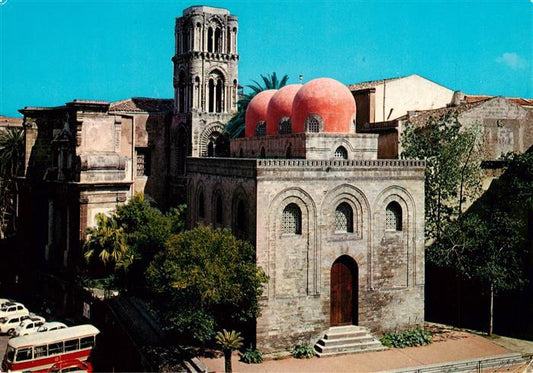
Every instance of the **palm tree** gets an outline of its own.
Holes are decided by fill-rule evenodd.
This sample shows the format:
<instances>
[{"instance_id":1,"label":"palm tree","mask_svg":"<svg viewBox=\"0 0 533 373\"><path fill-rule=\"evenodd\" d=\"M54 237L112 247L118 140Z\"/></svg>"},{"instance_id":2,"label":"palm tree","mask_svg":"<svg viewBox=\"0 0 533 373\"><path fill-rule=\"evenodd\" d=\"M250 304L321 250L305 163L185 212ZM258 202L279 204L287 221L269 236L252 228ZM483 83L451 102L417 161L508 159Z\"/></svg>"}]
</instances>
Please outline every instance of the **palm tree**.
<instances>
[{"instance_id":1,"label":"palm tree","mask_svg":"<svg viewBox=\"0 0 533 373\"><path fill-rule=\"evenodd\" d=\"M113 265L115 269L118 267L126 268L131 263L132 259L126 243L126 235L122 227L119 227L117 220L116 215L108 216L104 214L98 214L96 217L97 226L93 227L87 228L88 239L84 246L84 257L88 262L96 255L100 261L104 266Z\"/></svg>"},{"instance_id":2,"label":"palm tree","mask_svg":"<svg viewBox=\"0 0 533 373\"><path fill-rule=\"evenodd\" d=\"M223 130L232 138L240 137L244 131L245 123L245 114L249 103L257 94L265 90L274 89L278 89L286 85L289 77L285 75L280 79L278 79L277 74L274 72L266 76L260 75L263 84L260 83L254 80L252 85L246 85L253 91L243 95L237 104L238 108L237 112L230 120Z\"/></svg>"},{"instance_id":3,"label":"palm tree","mask_svg":"<svg viewBox=\"0 0 533 373\"><path fill-rule=\"evenodd\" d=\"M224 328L222 332L218 331L215 337L217 344L219 344L223 350L225 363L225 373L232 373L231 355L233 350L236 350L242 347L243 338L241 337L240 333L233 330L229 332Z\"/></svg>"},{"instance_id":4,"label":"palm tree","mask_svg":"<svg viewBox=\"0 0 533 373\"><path fill-rule=\"evenodd\" d=\"M7 233L15 230L14 217L16 209L15 203L16 189L16 178L22 168L24 157L24 138L23 131L18 128L10 128L0 133L0 239L5 237Z\"/></svg>"}]
</instances>

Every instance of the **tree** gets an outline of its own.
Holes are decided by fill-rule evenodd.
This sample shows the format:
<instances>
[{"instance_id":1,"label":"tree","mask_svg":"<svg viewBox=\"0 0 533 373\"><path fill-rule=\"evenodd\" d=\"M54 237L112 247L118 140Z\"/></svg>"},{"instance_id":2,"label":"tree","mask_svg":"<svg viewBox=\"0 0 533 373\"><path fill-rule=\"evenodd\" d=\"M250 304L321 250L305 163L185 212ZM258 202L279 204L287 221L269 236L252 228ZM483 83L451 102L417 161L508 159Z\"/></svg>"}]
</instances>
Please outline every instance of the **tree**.
<instances>
[{"instance_id":1,"label":"tree","mask_svg":"<svg viewBox=\"0 0 533 373\"><path fill-rule=\"evenodd\" d=\"M241 348L242 346L243 339L239 333L233 330L230 332L224 329L222 332L218 331L215 337L217 344L221 346L224 354L225 366L225 373L232 373L232 363L231 361L232 351Z\"/></svg>"},{"instance_id":2,"label":"tree","mask_svg":"<svg viewBox=\"0 0 533 373\"><path fill-rule=\"evenodd\" d=\"M425 178L425 186L426 242L430 244L439 238L446 226L463 212L466 203L476 198L481 192L480 186L482 177L480 144L481 134L477 126L465 128L458 122L457 115L448 114L438 118L430 118L424 127L416 127L408 122L402 135L402 142L404 149L401 157L406 158L422 159L426 161Z\"/></svg>"},{"instance_id":3,"label":"tree","mask_svg":"<svg viewBox=\"0 0 533 373\"><path fill-rule=\"evenodd\" d=\"M265 90L278 89L286 85L289 76L285 75L279 80L276 73L274 72L265 76L261 74L262 84L254 80L252 85L246 85L253 91L242 96L242 98L237 102L238 111L230 120L223 130L232 138L240 137L243 132L244 132L246 111L249 103L257 94Z\"/></svg>"},{"instance_id":4,"label":"tree","mask_svg":"<svg viewBox=\"0 0 533 373\"><path fill-rule=\"evenodd\" d=\"M153 206L152 202L143 193L137 193L126 204L118 206L111 215L99 214L96 218L97 227L87 228L87 240L84 246L84 256L89 263L95 256L105 268L106 275L120 270L123 277L124 285L133 290L140 290L145 287L144 278L144 272L157 252L164 250L165 244L172 234L180 232L184 229L184 222L182 216L184 206L171 209L165 214Z\"/></svg>"},{"instance_id":5,"label":"tree","mask_svg":"<svg viewBox=\"0 0 533 373\"><path fill-rule=\"evenodd\" d=\"M533 214L533 151L531 148L527 153L512 157L508 169L472 207L455 221L448 225L439 240L435 242L427 253L427 259L440 266L454 268L461 276L480 281L487 289L490 295L489 325L488 331L491 335L493 331L493 311L494 297L498 292L519 289L526 284L526 269L528 261L527 239Z\"/></svg>"},{"instance_id":6,"label":"tree","mask_svg":"<svg viewBox=\"0 0 533 373\"><path fill-rule=\"evenodd\" d=\"M238 240L227 230L213 230L207 227L199 227L192 230L175 235L168 241L165 250L157 254L147 270L147 280L162 318L171 329L202 343L212 339L216 331L223 328L239 330L260 314L259 300L267 277L261 268L256 265L255 250L250 243Z\"/></svg>"},{"instance_id":7,"label":"tree","mask_svg":"<svg viewBox=\"0 0 533 373\"><path fill-rule=\"evenodd\" d=\"M0 133L0 226L0 239L4 238L7 234L15 230L14 219L16 207L15 198L17 193L16 186L16 178L22 168L24 159L24 135L22 129L13 128L10 128Z\"/></svg>"}]
</instances>

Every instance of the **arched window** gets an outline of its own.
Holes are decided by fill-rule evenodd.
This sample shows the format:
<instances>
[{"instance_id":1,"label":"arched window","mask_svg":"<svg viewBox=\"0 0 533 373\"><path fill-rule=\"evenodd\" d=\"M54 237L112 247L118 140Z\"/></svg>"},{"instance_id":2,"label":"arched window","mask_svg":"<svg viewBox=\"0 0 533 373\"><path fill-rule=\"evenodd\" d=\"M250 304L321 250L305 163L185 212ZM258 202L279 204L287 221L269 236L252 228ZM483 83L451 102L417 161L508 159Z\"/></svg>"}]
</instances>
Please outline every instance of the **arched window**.
<instances>
[{"instance_id":1,"label":"arched window","mask_svg":"<svg viewBox=\"0 0 533 373\"><path fill-rule=\"evenodd\" d=\"M280 119L278 126L278 133L281 134L291 134L291 121L290 117L284 117Z\"/></svg>"},{"instance_id":2,"label":"arched window","mask_svg":"<svg viewBox=\"0 0 533 373\"><path fill-rule=\"evenodd\" d=\"M215 223L218 224L223 224L223 206L222 199L220 195L217 195L215 198Z\"/></svg>"},{"instance_id":3,"label":"arched window","mask_svg":"<svg viewBox=\"0 0 533 373\"><path fill-rule=\"evenodd\" d=\"M185 100L186 76L184 71L179 72L178 85L178 110L181 114L185 112Z\"/></svg>"},{"instance_id":4,"label":"arched window","mask_svg":"<svg viewBox=\"0 0 533 373\"><path fill-rule=\"evenodd\" d=\"M242 232L246 232L247 224L247 216L246 211L245 204L243 200L238 201L236 214L237 212L236 221L236 229Z\"/></svg>"},{"instance_id":5,"label":"arched window","mask_svg":"<svg viewBox=\"0 0 533 373\"><path fill-rule=\"evenodd\" d=\"M198 218L201 219L205 218L205 204L203 191L200 191L198 198Z\"/></svg>"},{"instance_id":6,"label":"arched window","mask_svg":"<svg viewBox=\"0 0 533 373\"><path fill-rule=\"evenodd\" d=\"M208 111L210 112L214 112L215 108L215 87L213 79L209 79L208 86L209 95L208 99L209 99Z\"/></svg>"},{"instance_id":7,"label":"arched window","mask_svg":"<svg viewBox=\"0 0 533 373\"><path fill-rule=\"evenodd\" d=\"M224 84L222 79L218 79L217 81L216 88L216 112L219 113L223 112L223 94Z\"/></svg>"},{"instance_id":8,"label":"arched window","mask_svg":"<svg viewBox=\"0 0 533 373\"><path fill-rule=\"evenodd\" d=\"M215 43L214 48L214 52L219 53L223 52L222 51L222 33L220 29L220 28L217 27L215 30L214 41Z\"/></svg>"},{"instance_id":9,"label":"arched window","mask_svg":"<svg viewBox=\"0 0 533 373\"><path fill-rule=\"evenodd\" d=\"M292 144L289 144L289 145L286 150L285 158L288 159L292 158Z\"/></svg>"},{"instance_id":10,"label":"arched window","mask_svg":"<svg viewBox=\"0 0 533 373\"><path fill-rule=\"evenodd\" d=\"M291 204L287 205L283 211L282 220L282 232L285 234L295 234L302 235L302 216L300 208L294 203L289 203Z\"/></svg>"},{"instance_id":11,"label":"arched window","mask_svg":"<svg viewBox=\"0 0 533 373\"><path fill-rule=\"evenodd\" d=\"M265 149L264 147L261 147L260 152L260 158L266 158L266 154Z\"/></svg>"},{"instance_id":12,"label":"arched window","mask_svg":"<svg viewBox=\"0 0 533 373\"><path fill-rule=\"evenodd\" d=\"M335 150L334 157L337 159L348 159L348 153L346 149L342 146L340 146Z\"/></svg>"},{"instance_id":13,"label":"arched window","mask_svg":"<svg viewBox=\"0 0 533 373\"><path fill-rule=\"evenodd\" d=\"M386 230L402 231L402 209L398 202L392 201L394 202L390 202L386 208L386 217L385 226Z\"/></svg>"},{"instance_id":14,"label":"arched window","mask_svg":"<svg viewBox=\"0 0 533 373\"><path fill-rule=\"evenodd\" d=\"M266 134L266 122L264 121L260 121L256 123L255 132L255 136L265 136Z\"/></svg>"},{"instance_id":15,"label":"arched window","mask_svg":"<svg viewBox=\"0 0 533 373\"><path fill-rule=\"evenodd\" d=\"M209 27L208 30L208 38L207 42L208 46L208 52L213 52L213 31L212 27Z\"/></svg>"},{"instance_id":16,"label":"arched window","mask_svg":"<svg viewBox=\"0 0 533 373\"><path fill-rule=\"evenodd\" d=\"M322 132L323 128L323 119L317 114L312 114L308 115L305 121L306 132Z\"/></svg>"},{"instance_id":17,"label":"arched window","mask_svg":"<svg viewBox=\"0 0 533 373\"><path fill-rule=\"evenodd\" d=\"M344 232L353 233L353 211L350 205L346 202L342 202L342 203L338 205L335 211L335 232Z\"/></svg>"}]
</instances>

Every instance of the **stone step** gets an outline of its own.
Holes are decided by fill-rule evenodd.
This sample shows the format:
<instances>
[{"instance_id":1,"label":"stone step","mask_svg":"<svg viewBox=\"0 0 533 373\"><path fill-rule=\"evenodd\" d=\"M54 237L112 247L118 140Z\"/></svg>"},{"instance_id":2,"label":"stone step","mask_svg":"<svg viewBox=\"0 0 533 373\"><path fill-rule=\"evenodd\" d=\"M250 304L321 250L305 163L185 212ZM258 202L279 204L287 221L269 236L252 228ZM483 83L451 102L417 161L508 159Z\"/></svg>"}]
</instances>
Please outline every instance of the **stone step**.
<instances>
[{"instance_id":1,"label":"stone step","mask_svg":"<svg viewBox=\"0 0 533 373\"><path fill-rule=\"evenodd\" d=\"M368 335L368 332L364 330L360 330L349 332L345 332L337 331L331 332L328 330L324 336L324 339L333 340L335 340L349 338L360 336L364 336Z\"/></svg>"},{"instance_id":2,"label":"stone step","mask_svg":"<svg viewBox=\"0 0 533 373\"><path fill-rule=\"evenodd\" d=\"M337 339L329 339L325 338L318 341L317 343L325 347L335 346L340 345L354 344L358 344L376 341L373 337L367 334L359 335L349 336Z\"/></svg>"},{"instance_id":3,"label":"stone step","mask_svg":"<svg viewBox=\"0 0 533 373\"><path fill-rule=\"evenodd\" d=\"M325 346L318 344L315 345L315 349L319 352L324 353L339 352L354 351L363 350L367 350L370 348L379 347L383 347L380 343L376 341L368 341L370 342L355 343L341 344L330 346Z\"/></svg>"},{"instance_id":4,"label":"stone step","mask_svg":"<svg viewBox=\"0 0 533 373\"><path fill-rule=\"evenodd\" d=\"M339 350L331 352L316 352L316 356L320 358L334 356L338 356L343 355L360 353L371 352L386 350L387 348L381 345L380 346L370 347L363 349L349 350L351 349L343 350Z\"/></svg>"}]
</instances>

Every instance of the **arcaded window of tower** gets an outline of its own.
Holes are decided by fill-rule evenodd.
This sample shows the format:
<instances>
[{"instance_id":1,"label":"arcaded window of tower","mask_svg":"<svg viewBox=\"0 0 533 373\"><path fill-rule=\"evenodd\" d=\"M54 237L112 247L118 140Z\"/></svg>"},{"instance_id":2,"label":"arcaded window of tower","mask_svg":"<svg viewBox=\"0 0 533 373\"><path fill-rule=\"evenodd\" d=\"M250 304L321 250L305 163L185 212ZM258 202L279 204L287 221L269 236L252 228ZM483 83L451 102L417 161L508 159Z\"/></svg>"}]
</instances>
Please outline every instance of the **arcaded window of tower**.
<instances>
[{"instance_id":1,"label":"arcaded window of tower","mask_svg":"<svg viewBox=\"0 0 533 373\"><path fill-rule=\"evenodd\" d=\"M398 202L393 201L388 204L386 210L386 217L385 226L386 230L398 231L402 231L402 209Z\"/></svg>"},{"instance_id":2,"label":"arcaded window of tower","mask_svg":"<svg viewBox=\"0 0 533 373\"><path fill-rule=\"evenodd\" d=\"M287 205L283 211L282 220L282 232L285 234L298 234L298 235L302 234L302 216L300 208L294 203L289 203L291 204Z\"/></svg>"},{"instance_id":3,"label":"arcaded window of tower","mask_svg":"<svg viewBox=\"0 0 533 373\"><path fill-rule=\"evenodd\" d=\"M353 233L354 229L353 228L353 211L351 206L348 203L344 202L337 206L335 213L335 232L342 232Z\"/></svg>"}]
</instances>

